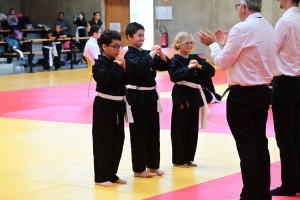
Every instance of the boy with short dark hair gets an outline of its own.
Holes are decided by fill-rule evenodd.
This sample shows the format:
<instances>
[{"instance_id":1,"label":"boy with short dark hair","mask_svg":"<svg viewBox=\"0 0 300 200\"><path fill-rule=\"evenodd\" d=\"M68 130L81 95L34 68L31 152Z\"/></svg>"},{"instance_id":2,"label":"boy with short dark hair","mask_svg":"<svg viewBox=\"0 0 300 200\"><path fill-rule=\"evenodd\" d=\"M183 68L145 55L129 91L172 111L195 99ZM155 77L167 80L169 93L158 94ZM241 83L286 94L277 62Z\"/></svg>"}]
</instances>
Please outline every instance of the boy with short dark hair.
<instances>
[{"instance_id":1,"label":"boy with short dark hair","mask_svg":"<svg viewBox=\"0 0 300 200\"><path fill-rule=\"evenodd\" d=\"M97 83L96 90L98 94L95 98L93 108L93 125L92 129L93 139L94 168L95 176L95 184L106 187L110 187L114 186L114 183L126 184L125 180L120 179L117 175L118 168L122 153L125 135L124 130L124 116L126 109L125 97L126 91L125 83L126 84L125 62L123 58L117 58L121 48L121 36L117 31L111 30L105 30L100 37L100 47L103 53L96 61L93 67L93 77Z\"/></svg>"},{"instance_id":2,"label":"boy with short dark hair","mask_svg":"<svg viewBox=\"0 0 300 200\"><path fill-rule=\"evenodd\" d=\"M97 60L99 55L101 55L100 50L98 43L98 39L100 38L102 32L99 26L95 25L93 25L90 29L90 31L91 35L89 40L87 42L84 49L84 56L89 58L88 59L92 62L93 65L95 62L95 60Z\"/></svg>"},{"instance_id":3,"label":"boy with short dark hair","mask_svg":"<svg viewBox=\"0 0 300 200\"><path fill-rule=\"evenodd\" d=\"M160 135L159 114L162 110L159 99L159 95L157 91L155 78L156 76L156 70L165 71L169 69L170 61L162 51L160 46L154 45L151 50L143 50L142 47L144 40L144 27L140 24L134 22L127 25L126 30L126 36L129 41L129 45L128 50L125 55L127 70L130 80L130 84L128 88L126 97L131 108L134 122L129 124L130 130L130 135L132 155L132 164L135 177L141 177L145 178L157 175L164 175L163 171L159 170L160 156L160 143L159 139Z\"/></svg>"}]
</instances>

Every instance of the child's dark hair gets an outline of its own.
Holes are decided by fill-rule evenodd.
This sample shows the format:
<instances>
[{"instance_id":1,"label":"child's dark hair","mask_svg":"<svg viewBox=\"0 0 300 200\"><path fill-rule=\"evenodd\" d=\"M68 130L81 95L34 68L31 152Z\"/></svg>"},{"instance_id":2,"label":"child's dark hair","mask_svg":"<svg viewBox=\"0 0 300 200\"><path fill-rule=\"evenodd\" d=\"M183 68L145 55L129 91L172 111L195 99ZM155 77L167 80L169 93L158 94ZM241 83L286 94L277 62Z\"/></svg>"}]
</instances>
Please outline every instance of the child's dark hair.
<instances>
[{"instance_id":1,"label":"child's dark hair","mask_svg":"<svg viewBox=\"0 0 300 200\"><path fill-rule=\"evenodd\" d=\"M97 13L100 15L100 12L98 11L94 11L93 14L94 17Z\"/></svg>"},{"instance_id":2,"label":"child's dark hair","mask_svg":"<svg viewBox=\"0 0 300 200\"><path fill-rule=\"evenodd\" d=\"M79 15L80 13L83 17L83 20L85 18L85 14L83 12L79 12Z\"/></svg>"},{"instance_id":3,"label":"child's dark hair","mask_svg":"<svg viewBox=\"0 0 300 200\"><path fill-rule=\"evenodd\" d=\"M59 11L58 16L61 14L64 16L64 12L60 12Z\"/></svg>"},{"instance_id":4,"label":"child's dark hair","mask_svg":"<svg viewBox=\"0 0 300 200\"><path fill-rule=\"evenodd\" d=\"M127 40L128 39L128 35L132 37L133 37L134 34L139 30L145 30L145 29L141 24L134 22L130 23L126 26L126 32L125 30L126 36Z\"/></svg>"},{"instance_id":5,"label":"child's dark hair","mask_svg":"<svg viewBox=\"0 0 300 200\"><path fill-rule=\"evenodd\" d=\"M103 52L102 46L104 43L107 47L108 46L112 43L112 40L117 40L121 41L121 36L119 32L114 30L104 30L102 33L100 38L99 39L99 45L101 49L101 52Z\"/></svg>"},{"instance_id":6,"label":"child's dark hair","mask_svg":"<svg viewBox=\"0 0 300 200\"><path fill-rule=\"evenodd\" d=\"M9 15L13 9L15 12L15 9L13 8L11 8L9 12Z\"/></svg>"},{"instance_id":7,"label":"child's dark hair","mask_svg":"<svg viewBox=\"0 0 300 200\"><path fill-rule=\"evenodd\" d=\"M93 34L98 32L100 30L100 26L96 25L92 25L94 26L91 26L90 31L90 35L93 36Z\"/></svg>"},{"instance_id":8,"label":"child's dark hair","mask_svg":"<svg viewBox=\"0 0 300 200\"><path fill-rule=\"evenodd\" d=\"M52 33L54 32L50 29L46 31L46 34Z\"/></svg>"}]
</instances>

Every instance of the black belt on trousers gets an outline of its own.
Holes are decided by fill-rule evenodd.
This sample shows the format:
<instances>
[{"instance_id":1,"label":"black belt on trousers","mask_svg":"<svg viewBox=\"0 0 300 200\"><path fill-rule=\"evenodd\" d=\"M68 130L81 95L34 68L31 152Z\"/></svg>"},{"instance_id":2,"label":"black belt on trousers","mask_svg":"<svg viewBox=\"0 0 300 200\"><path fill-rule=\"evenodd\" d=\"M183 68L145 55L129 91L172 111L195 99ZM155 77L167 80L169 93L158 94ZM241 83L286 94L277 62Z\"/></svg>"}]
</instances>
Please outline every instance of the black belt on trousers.
<instances>
[{"instance_id":1,"label":"black belt on trousers","mask_svg":"<svg viewBox=\"0 0 300 200\"><path fill-rule=\"evenodd\" d=\"M274 76L274 78L300 78L300 75L296 76L291 76L281 75L279 76Z\"/></svg>"},{"instance_id":2,"label":"black belt on trousers","mask_svg":"<svg viewBox=\"0 0 300 200\"><path fill-rule=\"evenodd\" d=\"M252 88L261 88L269 86L267 85L261 85L247 86L236 85L232 85L228 87L223 93L221 97L221 99L233 88L239 88L243 89L242 88L244 89L249 88L247 89Z\"/></svg>"}]
</instances>

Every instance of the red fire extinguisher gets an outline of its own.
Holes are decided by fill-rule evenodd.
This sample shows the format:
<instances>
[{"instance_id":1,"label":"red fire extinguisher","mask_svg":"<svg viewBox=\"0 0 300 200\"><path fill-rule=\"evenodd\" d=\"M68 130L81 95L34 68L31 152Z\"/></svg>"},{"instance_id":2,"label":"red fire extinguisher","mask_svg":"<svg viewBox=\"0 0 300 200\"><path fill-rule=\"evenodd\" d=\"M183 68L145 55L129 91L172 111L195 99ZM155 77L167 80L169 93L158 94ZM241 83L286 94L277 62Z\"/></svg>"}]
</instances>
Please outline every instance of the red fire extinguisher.
<instances>
[{"instance_id":1,"label":"red fire extinguisher","mask_svg":"<svg viewBox=\"0 0 300 200\"><path fill-rule=\"evenodd\" d=\"M159 29L161 33L160 38L160 46L163 47L168 47L168 36L167 29L162 25L158 27L160 28ZM162 32L161 28L162 26L165 30L165 32Z\"/></svg>"}]
</instances>

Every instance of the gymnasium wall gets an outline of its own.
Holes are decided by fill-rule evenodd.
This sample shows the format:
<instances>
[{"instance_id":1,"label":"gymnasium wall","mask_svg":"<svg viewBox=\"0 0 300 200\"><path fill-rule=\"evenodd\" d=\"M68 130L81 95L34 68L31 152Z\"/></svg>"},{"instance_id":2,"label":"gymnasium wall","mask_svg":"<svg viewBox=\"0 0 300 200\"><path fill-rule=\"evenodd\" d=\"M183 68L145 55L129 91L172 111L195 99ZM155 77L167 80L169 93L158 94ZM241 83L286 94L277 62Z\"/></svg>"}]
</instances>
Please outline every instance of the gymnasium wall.
<instances>
[{"instance_id":1,"label":"gymnasium wall","mask_svg":"<svg viewBox=\"0 0 300 200\"><path fill-rule=\"evenodd\" d=\"M167 29L169 34L169 46L170 48L174 38L179 31L186 31L191 33L195 37L196 43L196 51L205 53L208 57L209 53L209 49L200 44L198 40L197 32L199 29L204 30L215 30L216 28L220 28L229 31L232 26L240 21L237 14L237 11L234 6L239 1L229 0L187 0L183 1L175 0L169 0L168 4L164 4L164 0L153 0L154 8L155 10L155 6L172 6L173 14L173 19L169 21L159 21L156 27L153 23L154 29L154 43L159 45L160 37L160 32L158 28L160 25L164 25ZM59 11L63 11L65 14L65 18L70 22L72 29L71 33L75 35L75 27L72 23L73 15L81 11L86 14L86 19L89 20L92 18L92 14L94 10L99 10L101 13L101 19L105 23L104 0L91 0L87 1L77 0L19 0L0 0L0 12L7 12L13 6L17 11L21 10L26 15L30 18L33 24L44 24L52 27ZM263 0L263 6L262 13L265 18L274 26L279 18L281 17L284 11L280 9L278 1L270 0ZM147 29L146 31L146 38L147 36Z\"/></svg>"},{"instance_id":2,"label":"gymnasium wall","mask_svg":"<svg viewBox=\"0 0 300 200\"><path fill-rule=\"evenodd\" d=\"M236 0L187 0L183 1L173 0L169 0L168 4L164 4L164 0L154 0L154 11L156 6L172 6L173 15L173 19L170 21L158 21L158 25L154 29L154 42L159 45L160 37L160 32L158 28L160 25L164 25L167 29L169 34L169 47L171 47L174 39L176 35L179 31L185 31L190 33L194 36L196 43L195 47L197 52L202 52L209 56L209 48L203 46L199 41L197 34L197 30L214 30L218 28L223 29L229 31L232 26L240 21L238 16L237 11L234 5L239 2ZM262 15L274 26L279 18L281 17L284 11L280 9L278 1L270 0L263 0Z\"/></svg>"},{"instance_id":3,"label":"gymnasium wall","mask_svg":"<svg viewBox=\"0 0 300 200\"><path fill-rule=\"evenodd\" d=\"M13 8L17 11L15 12L19 12L20 8L20 0L0 0L0 13L5 13L3 14L8 15L10 9Z\"/></svg>"}]
</instances>

